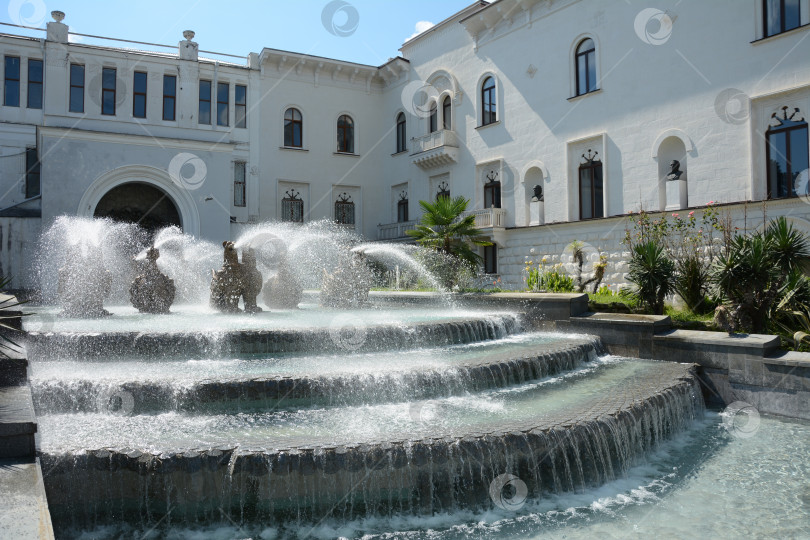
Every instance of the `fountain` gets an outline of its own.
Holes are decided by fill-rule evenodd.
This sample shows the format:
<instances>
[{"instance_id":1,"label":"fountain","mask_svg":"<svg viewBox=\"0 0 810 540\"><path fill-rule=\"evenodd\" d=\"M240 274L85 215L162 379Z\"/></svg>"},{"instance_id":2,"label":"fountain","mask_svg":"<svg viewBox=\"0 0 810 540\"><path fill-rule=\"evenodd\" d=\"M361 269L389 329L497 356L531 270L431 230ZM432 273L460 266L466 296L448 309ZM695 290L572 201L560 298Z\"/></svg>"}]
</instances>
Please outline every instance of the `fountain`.
<instances>
[{"instance_id":1,"label":"fountain","mask_svg":"<svg viewBox=\"0 0 810 540\"><path fill-rule=\"evenodd\" d=\"M341 257L338 267L331 274L324 270L320 299L322 307L345 308L364 306L367 302L371 284L371 272L366 263L363 253L354 251L350 255Z\"/></svg>"},{"instance_id":2,"label":"fountain","mask_svg":"<svg viewBox=\"0 0 810 540\"><path fill-rule=\"evenodd\" d=\"M59 278L58 293L59 301L63 308L63 315L70 317L76 317L97 318L111 315L103 306L104 300L109 296L112 279L110 272L105 268L99 253L93 250L83 250L79 247L74 247L68 254L64 266L60 267L58 272Z\"/></svg>"},{"instance_id":3,"label":"fountain","mask_svg":"<svg viewBox=\"0 0 810 540\"><path fill-rule=\"evenodd\" d=\"M174 530L235 523L259 537L268 523L288 534L324 523L335 524L326 537L359 520L403 520L468 512L515 511L525 500L549 501L609 484L627 476L653 451L686 432L703 416L703 402L692 365L605 356L600 340L592 336L539 333L516 312L473 309L449 302L444 294L414 306L398 305L369 291L374 280L371 265L408 268L425 283L439 283L417 259L413 247L368 243L325 222L292 229L287 224L263 224L247 230L236 242L225 242L222 268L208 274L219 249L171 230L158 232L153 246L132 231L104 221L72 222L45 233L52 240L81 226L116 245L94 260L95 276L109 293L111 317L92 321L54 316L58 307L42 306L30 320L27 345L31 361L31 382L41 438L41 457L51 514L57 529L70 536L106 527L103 536L154 529L167 536ZM124 305L127 271L105 275L99 268L127 268L134 252L141 267L131 287L138 299L148 291L164 290L162 300ZM66 268L64 248L43 253L43 268ZM60 295L87 298L60 275ZM172 279L182 300L167 314ZM264 275L272 276L264 283L263 310L257 303Z\"/></svg>"},{"instance_id":4,"label":"fountain","mask_svg":"<svg viewBox=\"0 0 810 540\"><path fill-rule=\"evenodd\" d=\"M297 309L303 298L303 289L286 261L280 261L278 269L275 274L266 281L263 287L263 300L269 309Z\"/></svg>"}]
</instances>

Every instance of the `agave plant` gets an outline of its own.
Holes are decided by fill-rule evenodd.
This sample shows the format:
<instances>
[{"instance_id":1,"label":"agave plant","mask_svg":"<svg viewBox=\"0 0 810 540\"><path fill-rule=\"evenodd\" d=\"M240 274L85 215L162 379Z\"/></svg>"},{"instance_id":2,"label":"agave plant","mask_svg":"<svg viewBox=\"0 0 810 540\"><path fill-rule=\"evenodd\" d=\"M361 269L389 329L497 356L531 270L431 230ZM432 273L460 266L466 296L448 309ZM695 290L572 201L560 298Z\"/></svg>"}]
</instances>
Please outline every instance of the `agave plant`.
<instances>
[{"instance_id":1,"label":"agave plant","mask_svg":"<svg viewBox=\"0 0 810 540\"><path fill-rule=\"evenodd\" d=\"M794 229L783 216L770 222L764 230L748 236L740 236L731 240L728 251L717 258L711 268L711 276L724 301L721 312L725 318L725 326L731 331L749 330L754 333L762 333L766 331L769 320L774 316L783 299L797 299L796 295L802 293L803 287L797 287L805 270L810 262L810 253L806 237Z\"/></svg>"},{"instance_id":2,"label":"agave plant","mask_svg":"<svg viewBox=\"0 0 810 540\"><path fill-rule=\"evenodd\" d=\"M7 358L11 352L18 350L19 346L14 340L12 336L19 333L21 330L10 324L10 320L19 318L19 313L10 313L8 312L20 306L25 302L18 301L15 297L2 295L0 298L0 358ZM11 278L0 278L0 291L5 290L10 283Z\"/></svg>"},{"instance_id":3,"label":"agave plant","mask_svg":"<svg viewBox=\"0 0 810 540\"><path fill-rule=\"evenodd\" d=\"M630 270L628 274L628 280L636 285L637 289L636 293L639 299L655 314L660 315L664 313L664 299L674 291L675 264L666 255L663 246L653 241L648 241L634 246L630 263Z\"/></svg>"}]
</instances>

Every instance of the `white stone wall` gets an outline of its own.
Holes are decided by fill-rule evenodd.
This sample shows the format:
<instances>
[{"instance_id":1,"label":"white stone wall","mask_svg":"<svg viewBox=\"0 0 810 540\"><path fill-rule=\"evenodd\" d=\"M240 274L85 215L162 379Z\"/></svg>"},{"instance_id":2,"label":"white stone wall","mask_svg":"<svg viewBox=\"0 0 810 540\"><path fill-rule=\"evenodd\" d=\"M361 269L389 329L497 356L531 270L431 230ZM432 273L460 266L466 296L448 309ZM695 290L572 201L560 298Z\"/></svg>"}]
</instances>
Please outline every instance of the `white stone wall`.
<instances>
[{"instance_id":1,"label":"white stone wall","mask_svg":"<svg viewBox=\"0 0 810 540\"><path fill-rule=\"evenodd\" d=\"M575 277L571 264L571 243L577 240L586 244L584 249L591 262L585 266L586 271L592 271L592 263L597 261L599 253L607 255L608 263L603 283L616 293L619 288L629 286L625 276L629 270L630 248L623 243L627 230L633 232L634 215L570 224L563 223L509 230L507 244L499 249L499 270L504 288L520 290L526 287L526 262L530 261L536 269L544 257L546 269L562 263L561 271ZM761 229L768 220L784 215L793 226L810 237L810 201L802 199L785 199L769 202L765 208L761 202L715 206L721 218L731 217L731 227L738 227L737 233L741 234ZM673 223L672 213L650 213L650 219L658 219L665 216ZM705 209L694 209L698 224ZM690 209L676 212L686 220ZM716 232L715 239L721 237Z\"/></svg>"}]
</instances>

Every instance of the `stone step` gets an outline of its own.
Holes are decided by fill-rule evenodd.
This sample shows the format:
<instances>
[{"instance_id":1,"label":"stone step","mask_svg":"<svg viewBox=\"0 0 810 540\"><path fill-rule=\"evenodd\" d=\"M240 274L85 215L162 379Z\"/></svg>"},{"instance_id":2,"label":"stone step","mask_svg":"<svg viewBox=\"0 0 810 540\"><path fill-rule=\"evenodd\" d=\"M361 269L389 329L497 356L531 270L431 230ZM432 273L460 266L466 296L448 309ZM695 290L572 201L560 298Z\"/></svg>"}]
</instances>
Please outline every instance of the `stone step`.
<instances>
[{"instance_id":1,"label":"stone step","mask_svg":"<svg viewBox=\"0 0 810 540\"><path fill-rule=\"evenodd\" d=\"M53 539L54 535L44 487L40 463L38 458L24 458L0 459L0 516L0 538L9 539Z\"/></svg>"},{"instance_id":2,"label":"stone step","mask_svg":"<svg viewBox=\"0 0 810 540\"><path fill-rule=\"evenodd\" d=\"M36 450L35 435L37 431L37 427L32 398L31 389L27 384L20 386L12 386L0 387L0 458L12 458L31 457L35 456Z\"/></svg>"}]
</instances>

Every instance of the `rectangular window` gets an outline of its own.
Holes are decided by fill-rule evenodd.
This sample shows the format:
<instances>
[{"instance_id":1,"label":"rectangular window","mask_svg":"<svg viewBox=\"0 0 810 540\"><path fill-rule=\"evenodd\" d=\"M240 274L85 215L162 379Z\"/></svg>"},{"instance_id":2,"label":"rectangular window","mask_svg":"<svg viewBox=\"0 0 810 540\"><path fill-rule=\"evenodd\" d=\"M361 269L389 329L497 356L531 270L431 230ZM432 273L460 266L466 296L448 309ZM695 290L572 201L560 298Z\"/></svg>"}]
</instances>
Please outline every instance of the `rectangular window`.
<instances>
[{"instance_id":1,"label":"rectangular window","mask_svg":"<svg viewBox=\"0 0 810 540\"><path fill-rule=\"evenodd\" d=\"M602 164L598 161L592 161L587 164L580 166L579 171L580 216L580 219L587 219L604 217L603 204L603 185Z\"/></svg>"},{"instance_id":2,"label":"rectangular window","mask_svg":"<svg viewBox=\"0 0 810 540\"><path fill-rule=\"evenodd\" d=\"M222 126L228 126L229 114L229 83L217 83L217 125Z\"/></svg>"},{"instance_id":3,"label":"rectangular window","mask_svg":"<svg viewBox=\"0 0 810 540\"><path fill-rule=\"evenodd\" d=\"M84 65L75 64L71 64L70 69L70 84L69 107L70 112L84 113L84 96L85 74L85 69Z\"/></svg>"},{"instance_id":4,"label":"rectangular window","mask_svg":"<svg viewBox=\"0 0 810 540\"><path fill-rule=\"evenodd\" d=\"M163 82L163 120L170 121L174 121L176 116L175 112L176 106L176 76L170 75L164 75Z\"/></svg>"},{"instance_id":5,"label":"rectangular window","mask_svg":"<svg viewBox=\"0 0 810 540\"><path fill-rule=\"evenodd\" d=\"M246 162L235 162L234 167L234 206L239 207L246 207Z\"/></svg>"},{"instance_id":6,"label":"rectangular window","mask_svg":"<svg viewBox=\"0 0 810 540\"><path fill-rule=\"evenodd\" d=\"M199 106L198 123L209 125L211 124L211 81L205 80L201 80L199 83Z\"/></svg>"},{"instance_id":7,"label":"rectangular window","mask_svg":"<svg viewBox=\"0 0 810 540\"><path fill-rule=\"evenodd\" d=\"M30 198L40 195L40 162L38 158L38 152L36 148L28 148L26 151L26 182L25 184L26 198Z\"/></svg>"},{"instance_id":8,"label":"rectangular window","mask_svg":"<svg viewBox=\"0 0 810 540\"><path fill-rule=\"evenodd\" d=\"M102 103L101 112L102 115L116 115L116 68L102 68L102 94L101 99Z\"/></svg>"},{"instance_id":9,"label":"rectangular window","mask_svg":"<svg viewBox=\"0 0 810 540\"><path fill-rule=\"evenodd\" d=\"M246 95L247 87L243 85L235 85L235 126L238 128L246 128L246 122L247 100Z\"/></svg>"},{"instance_id":10,"label":"rectangular window","mask_svg":"<svg viewBox=\"0 0 810 540\"><path fill-rule=\"evenodd\" d=\"M146 118L147 88L147 72L134 72L133 93L133 117L138 118Z\"/></svg>"},{"instance_id":11,"label":"rectangular window","mask_svg":"<svg viewBox=\"0 0 810 540\"><path fill-rule=\"evenodd\" d=\"M43 61L38 59L28 59L28 77L27 100L27 107L31 109L42 109L43 105Z\"/></svg>"},{"instance_id":12,"label":"rectangular window","mask_svg":"<svg viewBox=\"0 0 810 540\"><path fill-rule=\"evenodd\" d=\"M802 175L807 176L808 164L810 160L808 153L808 128L806 123L793 123L786 128L769 130L766 135L766 155L768 166L767 172L768 182L768 198L772 199L796 196L804 196L808 194L807 178L801 178Z\"/></svg>"},{"instance_id":13,"label":"rectangular window","mask_svg":"<svg viewBox=\"0 0 810 540\"><path fill-rule=\"evenodd\" d=\"M484 272L487 274L497 274L497 246L493 244L489 246L484 246Z\"/></svg>"},{"instance_id":14,"label":"rectangular window","mask_svg":"<svg viewBox=\"0 0 810 540\"><path fill-rule=\"evenodd\" d=\"M765 37L775 35L801 26L801 0L763 0L763 16L765 33Z\"/></svg>"},{"instance_id":15,"label":"rectangular window","mask_svg":"<svg viewBox=\"0 0 810 540\"><path fill-rule=\"evenodd\" d=\"M489 181L484 186L484 208L501 208L501 186L500 182L494 181Z\"/></svg>"},{"instance_id":16,"label":"rectangular window","mask_svg":"<svg viewBox=\"0 0 810 540\"><path fill-rule=\"evenodd\" d=\"M3 105L13 107L19 107L20 97L20 57L5 56L4 69L4 98Z\"/></svg>"},{"instance_id":17,"label":"rectangular window","mask_svg":"<svg viewBox=\"0 0 810 540\"><path fill-rule=\"evenodd\" d=\"M408 221L409 208L408 207L408 199L400 199L397 204L397 221L401 223Z\"/></svg>"}]
</instances>

